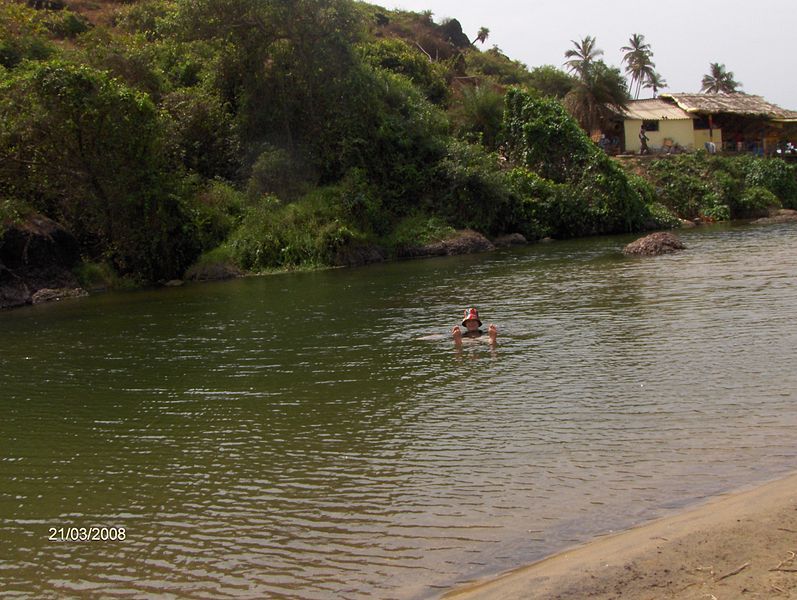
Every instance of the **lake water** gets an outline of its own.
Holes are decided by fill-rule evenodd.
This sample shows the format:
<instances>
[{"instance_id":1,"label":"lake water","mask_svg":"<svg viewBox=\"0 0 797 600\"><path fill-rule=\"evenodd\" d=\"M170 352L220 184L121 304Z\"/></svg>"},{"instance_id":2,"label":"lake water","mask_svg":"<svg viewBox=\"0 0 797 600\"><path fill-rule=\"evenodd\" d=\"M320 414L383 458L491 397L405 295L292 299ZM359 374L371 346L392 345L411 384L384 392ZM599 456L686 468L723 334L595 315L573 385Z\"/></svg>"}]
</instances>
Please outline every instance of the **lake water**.
<instances>
[{"instance_id":1,"label":"lake water","mask_svg":"<svg viewBox=\"0 0 797 600\"><path fill-rule=\"evenodd\" d=\"M670 512L711 495L793 471L797 454L797 227L784 226L697 229L680 234L690 249L677 255L643 259L622 257L619 249L632 238L601 238L545 244L481 255L397 263L355 269L280 275L164 290L111 294L0 313L0 592L9 597L374 598L427 598L459 583L533 561L569 545ZM448 331L466 305L478 305L485 321L499 325L501 345L469 344L458 352L448 339L422 342L419 337ZM48 540L49 528L125 527L125 541L56 542Z\"/></svg>"}]
</instances>

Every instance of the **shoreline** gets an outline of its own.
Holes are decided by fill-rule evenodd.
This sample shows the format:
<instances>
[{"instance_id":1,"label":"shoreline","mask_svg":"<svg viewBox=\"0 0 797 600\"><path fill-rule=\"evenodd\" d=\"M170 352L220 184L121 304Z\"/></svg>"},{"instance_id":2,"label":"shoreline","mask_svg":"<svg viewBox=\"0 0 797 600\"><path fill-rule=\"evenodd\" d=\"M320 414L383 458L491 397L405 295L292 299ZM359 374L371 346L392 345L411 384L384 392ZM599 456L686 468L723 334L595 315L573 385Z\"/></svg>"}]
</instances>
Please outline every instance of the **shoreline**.
<instances>
[{"instance_id":1,"label":"shoreline","mask_svg":"<svg viewBox=\"0 0 797 600\"><path fill-rule=\"evenodd\" d=\"M592 237L625 237L650 235L652 230L644 230L595 236L581 236L557 239L546 238L537 240L515 239L512 234L501 236L492 240L470 230L458 230L456 235L445 241L417 247L414 253L394 256L384 256L379 260L340 264L306 264L278 267L247 272L233 264L224 262L216 263L212 262L202 265L198 262L187 270L182 277L174 280L134 284L117 287L108 283L94 287L78 282L75 269L65 269L66 282L50 282L34 287L35 291L27 301L8 301L9 292L0 281L0 313L29 306L67 299L86 297L113 291L129 291L178 287L188 284L201 284L240 279L297 273L310 273L331 270L354 268L415 260L486 253L513 248L533 246L549 242L588 239ZM699 226L726 226L773 225L788 222L797 222L797 211L779 211L790 214L754 221L749 219L717 222L703 222ZM660 232L684 232L696 227L694 223L682 221L681 226L669 229L654 230ZM195 276L189 274L194 268L214 273ZM40 291L44 293L44 297L36 299L32 297Z\"/></svg>"},{"instance_id":2,"label":"shoreline","mask_svg":"<svg viewBox=\"0 0 797 600\"><path fill-rule=\"evenodd\" d=\"M443 594L445 600L487 600L588 598L592 599L631 598L657 599L662 598L789 598L797 596L797 477L794 472L779 479L717 496L673 515L638 525L627 530L601 537L500 575L464 584Z\"/></svg>"}]
</instances>

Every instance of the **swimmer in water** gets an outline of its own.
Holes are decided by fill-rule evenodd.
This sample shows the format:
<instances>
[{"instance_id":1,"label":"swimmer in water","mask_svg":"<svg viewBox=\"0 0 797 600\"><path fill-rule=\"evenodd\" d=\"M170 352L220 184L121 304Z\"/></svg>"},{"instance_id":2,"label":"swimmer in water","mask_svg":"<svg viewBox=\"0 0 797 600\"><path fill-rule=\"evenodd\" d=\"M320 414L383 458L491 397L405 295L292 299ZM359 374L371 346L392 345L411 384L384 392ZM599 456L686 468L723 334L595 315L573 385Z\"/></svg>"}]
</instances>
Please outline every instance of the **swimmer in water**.
<instances>
[{"instance_id":1,"label":"swimmer in water","mask_svg":"<svg viewBox=\"0 0 797 600\"><path fill-rule=\"evenodd\" d=\"M462 321L461 326L465 328L464 334L459 326L454 326L452 330L452 335L455 345L460 346L464 338L471 338L475 339L483 336L485 332L481 331L482 322L479 317L477 309L473 308L465 309ZM497 344L497 329L495 325L491 324L488 328L487 335L489 339L489 344L493 346Z\"/></svg>"}]
</instances>

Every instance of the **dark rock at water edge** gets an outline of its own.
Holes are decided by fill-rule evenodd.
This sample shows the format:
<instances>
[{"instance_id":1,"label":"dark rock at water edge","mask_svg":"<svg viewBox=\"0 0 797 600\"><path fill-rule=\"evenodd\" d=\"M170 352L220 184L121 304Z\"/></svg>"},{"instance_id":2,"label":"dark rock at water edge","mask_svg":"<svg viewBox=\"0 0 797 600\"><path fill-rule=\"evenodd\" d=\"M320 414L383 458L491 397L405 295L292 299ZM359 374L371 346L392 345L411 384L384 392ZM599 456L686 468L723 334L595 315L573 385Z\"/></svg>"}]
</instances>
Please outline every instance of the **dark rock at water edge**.
<instances>
[{"instance_id":1,"label":"dark rock at water edge","mask_svg":"<svg viewBox=\"0 0 797 600\"><path fill-rule=\"evenodd\" d=\"M1 264L0 265L0 309L19 307L30 303L31 299L31 294L30 290L23 280Z\"/></svg>"},{"instance_id":2,"label":"dark rock at water edge","mask_svg":"<svg viewBox=\"0 0 797 600\"><path fill-rule=\"evenodd\" d=\"M764 225L797 222L797 210L785 209L780 209L773 212L770 216L753 221L753 224L760 225Z\"/></svg>"},{"instance_id":3,"label":"dark rock at water edge","mask_svg":"<svg viewBox=\"0 0 797 600\"><path fill-rule=\"evenodd\" d=\"M80 259L78 243L72 235L59 224L45 217L37 215L22 222L9 226L0 236L0 308L10 308L32 303L34 294L46 288L51 290L78 289L80 285L71 270Z\"/></svg>"},{"instance_id":4,"label":"dark rock at water edge","mask_svg":"<svg viewBox=\"0 0 797 600\"><path fill-rule=\"evenodd\" d=\"M493 240L493 243L496 248L510 247L512 246L527 245L528 243L527 239L521 233L513 233L511 234L503 235Z\"/></svg>"},{"instance_id":5,"label":"dark rock at water edge","mask_svg":"<svg viewBox=\"0 0 797 600\"><path fill-rule=\"evenodd\" d=\"M360 243L350 244L338 249L332 261L332 265L350 267L382 262L386 260L387 254L383 248L375 245Z\"/></svg>"},{"instance_id":6,"label":"dark rock at water edge","mask_svg":"<svg viewBox=\"0 0 797 600\"><path fill-rule=\"evenodd\" d=\"M490 251L495 249L494 244L489 241L484 235L472 230L457 231L456 235L448 239L435 242L421 246L400 249L398 253L398 258L411 258L435 256L458 255Z\"/></svg>"},{"instance_id":7,"label":"dark rock at water edge","mask_svg":"<svg viewBox=\"0 0 797 600\"><path fill-rule=\"evenodd\" d=\"M80 258L78 242L70 233L55 221L39 215L9 227L0 236L0 261L10 270L39 269L57 267L70 269L76 265Z\"/></svg>"},{"instance_id":8,"label":"dark rock at water edge","mask_svg":"<svg viewBox=\"0 0 797 600\"><path fill-rule=\"evenodd\" d=\"M199 265L195 265L188 269L185 275L185 280L190 281L217 281L233 279L244 276L243 271L236 266L232 264L224 262L211 263Z\"/></svg>"},{"instance_id":9,"label":"dark rock at water edge","mask_svg":"<svg viewBox=\"0 0 797 600\"><path fill-rule=\"evenodd\" d=\"M667 232L657 232L639 239L627 245L624 249L624 253L630 255L637 255L652 256L671 253L687 248L674 234Z\"/></svg>"}]
</instances>

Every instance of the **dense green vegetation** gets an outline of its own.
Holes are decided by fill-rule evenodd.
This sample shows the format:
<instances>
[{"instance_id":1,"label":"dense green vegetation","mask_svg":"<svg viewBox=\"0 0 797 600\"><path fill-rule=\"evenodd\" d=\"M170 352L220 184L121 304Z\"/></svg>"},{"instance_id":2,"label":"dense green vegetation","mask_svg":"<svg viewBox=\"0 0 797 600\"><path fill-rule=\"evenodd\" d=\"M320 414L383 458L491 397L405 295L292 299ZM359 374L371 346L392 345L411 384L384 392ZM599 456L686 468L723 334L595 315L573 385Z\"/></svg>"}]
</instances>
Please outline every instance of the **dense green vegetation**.
<instances>
[{"instance_id":1,"label":"dense green vegetation","mask_svg":"<svg viewBox=\"0 0 797 600\"><path fill-rule=\"evenodd\" d=\"M180 276L194 262L229 261L246 270L348 264L377 247L381 256L452 234L455 229L472 228L490 236L518 231L531 238L619 232L669 225L674 213L722 218L752 214L766 204L797 204L793 170L777 161L724 164L702 156L660 162L650 172L657 188L623 170L594 144L560 104L561 99L588 107L582 121L594 121L606 94L620 102L625 91L619 71L594 61L571 76L549 65L530 70L499 50L478 50L455 19L435 24L430 15L387 10L351 0L143 0L128 2L96 2L113 16L97 22L69 10L35 10L18 1L0 3L0 225L38 211L60 222L77 237L85 260L137 281L155 281ZM472 38L483 43L489 33L484 27Z\"/></svg>"},{"instance_id":2,"label":"dense green vegetation","mask_svg":"<svg viewBox=\"0 0 797 600\"><path fill-rule=\"evenodd\" d=\"M652 182L661 201L675 213L685 218L705 218L711 220L722 220L766 216L769 208L784 208L797 209L797 174L794 167L779 159L758 159L751 156L725 157L700 152L667 157L651 162L646 177Z\"/></svg>"}]
</instances>

